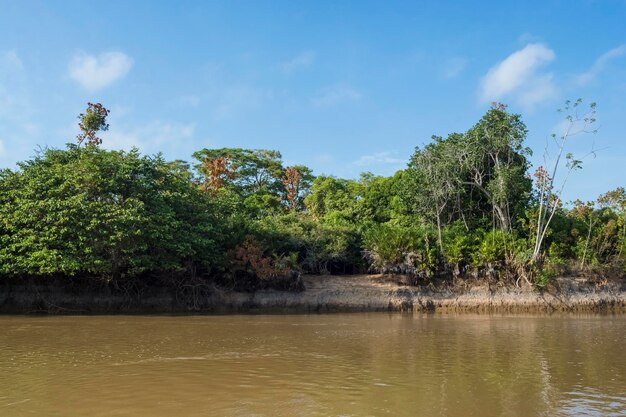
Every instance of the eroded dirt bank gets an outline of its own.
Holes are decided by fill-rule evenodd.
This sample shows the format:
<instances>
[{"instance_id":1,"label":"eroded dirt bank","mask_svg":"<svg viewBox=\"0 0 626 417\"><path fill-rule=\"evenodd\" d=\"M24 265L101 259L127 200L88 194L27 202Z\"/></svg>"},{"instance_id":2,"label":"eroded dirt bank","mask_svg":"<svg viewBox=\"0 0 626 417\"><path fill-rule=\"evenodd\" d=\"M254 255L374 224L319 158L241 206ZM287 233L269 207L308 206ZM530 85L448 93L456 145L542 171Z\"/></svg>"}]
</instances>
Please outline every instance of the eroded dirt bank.
<instances>
[{"instance_id":1,"label":"eroded dirt bank","mask_svg":"<svg viewBox=\"0 0 626 417\"><path fill-rule=\"evenodd\" d=\"M489 311L515 312L588 311L626 311L626 283L609 282L603 285L590 284L583 280L562 278L558 280L558 288L541 292L528 288L506 288L483 284L460 290L430 289L426 287L419 287L399 285L376 276L359 275L355 276L304 276L306 291L293 294L270 291L262 291L252 294L228 293L222 295L221 303L234 308L238 306L262 310L286 310L318 312L339 311L401 311L466 312Z\"/></svg>"},{"instance_id":2,"label":"eroded dirt bank","mask_svg":"<svg viewBox=\"0 0 626 417\"><path fill-rule=\"evenodd\" d=\"M401 285L378 276L361 275L347 276L303 276L306 291L297 293L269 290L262 290L251 293L231 292L216 288L193 299L182 299L171 291L162 289L144 293L139 297L62 289L43 285L32 287L9 285L0 286L0 313L40 313L73 314L106 313L194 313L265 312L269 313L292 312L391 311L470 312L531 312L586 311L626 312L626 280L615 281L599 284L580 279L560 278L550 290L539 291L528 288L510 288L482 283L455 290Z\"/></svg>"}]
</instances>

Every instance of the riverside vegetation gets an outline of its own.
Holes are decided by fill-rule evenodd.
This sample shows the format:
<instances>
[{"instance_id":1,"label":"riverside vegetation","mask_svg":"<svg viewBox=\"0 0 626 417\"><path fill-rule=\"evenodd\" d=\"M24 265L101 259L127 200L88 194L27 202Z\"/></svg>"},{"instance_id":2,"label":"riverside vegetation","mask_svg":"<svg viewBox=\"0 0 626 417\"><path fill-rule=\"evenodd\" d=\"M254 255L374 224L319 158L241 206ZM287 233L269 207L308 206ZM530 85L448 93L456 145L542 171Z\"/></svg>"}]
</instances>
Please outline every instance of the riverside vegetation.
<instances>
[{"instance_id":1,"label":"riverside vegetation","mask_svg":"<svg viewBox=\"0 0 626 417\"><path fill-rule=\"evenodd\" d=\"M347 274L371 272L401 275L411 284L461 283L482 278L510 285L546 288L558 275L586 275L601 279L623 279L626 268L626 193L623 187L604 193L594 202L562 203L561 192L573 172L581 168L581 160L566 152L570 137L594 132L596 104L585 107L580 99L564 106L566 133L550 138L554 163L529 171L531 150L524 146L527 130L520 115L510 113L504 105L494 104L468 132L433 137L432 143L415 150L407 167L389 178L366 173L356 180L314 175L307 166L284 166L279 151L231 148L199 150L193 154L193 163L166 160L162 156L101 149L99 132L107 130L108 109L90 102L85 113L79 116L80 133L75 144L68 144L65 149L44 149L14 169L0 170L0 275L5 283L44 282L60 286L79 283L104 292L126 292L138 297L149 288L169 288L184 300L197 299L217 288L244 291L268 288L296 291L303 290L300 274Z\"/></svg>"}]
</instances>

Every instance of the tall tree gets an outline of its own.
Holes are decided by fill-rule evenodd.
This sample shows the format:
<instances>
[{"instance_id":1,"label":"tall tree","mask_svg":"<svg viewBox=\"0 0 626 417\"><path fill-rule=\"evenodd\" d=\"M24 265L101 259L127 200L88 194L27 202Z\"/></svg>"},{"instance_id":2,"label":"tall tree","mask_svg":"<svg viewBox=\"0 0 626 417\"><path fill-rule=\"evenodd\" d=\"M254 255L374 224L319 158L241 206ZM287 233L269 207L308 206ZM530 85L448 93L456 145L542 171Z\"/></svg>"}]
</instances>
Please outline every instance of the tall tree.
<instances>
[{"instance_id":1,"label":"tall tree","mask_svg":"<svg viewBox=\"0 0 626 417\"><path fill-rule=\"evenodd\" d=\"M285 190L285 202L290 210L294 211L300 208L303 202L304 197L308 194L313 178L311 170L305 166L300 165L286 168L282 177L281 180Z\"/></svg>"},{"instance_id":2,"label":"tall tree","mask_svg":"<svg viewBox=\"0 0 626 417\"><path fill-rule=\"evenodd\" d=\"M511 231L513 218L519 218L523 212L529 199L532 186L530 179L526 176L529 165L527 158L532 152L523 143L527 134L527 130L519 114L507 113L505 105L495 103L479 122L466 133L463 142L462 150L458 155L465 179L464 183L484 194L492 211L495 215L495 221L501 230L507 232Z\"/></svg>"},{"instance_id":3,"label":"tall tree","mask_svg":"<svg viewBox=\"0 0 626 417\"><path fill-rule=\"evenodd\" d=\"M582 98L574 102L566 101L564 108L558 111L565 113L565 129L561 135L551 134L552 147L556 149L556 158L552 164L551 175L548 171L548 152L550 141L546 146L544 157L544 166L540 166L535 173L536 183L538 190L538 201L539 205L536 223L535 242L531 261L535 262L540 258L542 246L551 222L561 202L561 196L564 189L572 172L582 167L582 160L576 159L572 153L565 153L565 147L569 140L576 136L587 133L598 133L594 127L596 120L596 103L591 102L587 110L581 112ZM565 173L560 185L555 182L560 165L563 158L566 160ZM588 154L595 154L594 146Z\"/></svg>"},{"instance_id":4,"label":"tall tree","mask_svg":"<svg viewBox=\"0 0 626 417\"><path fill-rule=\"evenodd\" d=\"M433 136L433 141L422 149L417 148L403 177L402 198L410 210L437 227L440 249L443 245L441 229L446 225L460 219L467 229L482 223L484 219L492 219L492 223L505 232L511 231L514 218L522 213L529 199L532 185L527 175L529 149L523 146L526 129L519 115L508 113L504 105L494 105L481 119L478 123L464 134L454 133L445 138Z\"/></svg>"},{"instance_id":5,"label":"tall tree","mask_svg":"<svg viewBox=\"0 0 626 417\"><path fill-rule=\"evenodd\" d=\"M99 103L88 103L86 111L78 115L80 132L77 136L77 143L79 147L83 142L88 146L95 146L102 143L102 139L96 135L101 131L106 131L109 129L109 125L106 119L110 112L109 110Z\"/></svg>"}]
</instances>

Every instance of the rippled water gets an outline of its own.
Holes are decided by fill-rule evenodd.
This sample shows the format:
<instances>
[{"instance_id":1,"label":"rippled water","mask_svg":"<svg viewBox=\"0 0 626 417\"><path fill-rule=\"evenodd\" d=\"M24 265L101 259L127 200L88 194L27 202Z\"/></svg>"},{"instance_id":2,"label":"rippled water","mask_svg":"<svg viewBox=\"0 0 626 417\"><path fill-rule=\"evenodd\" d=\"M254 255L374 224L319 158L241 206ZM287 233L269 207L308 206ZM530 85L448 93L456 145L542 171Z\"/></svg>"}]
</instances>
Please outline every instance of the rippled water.
<instances>
[{"instance_id":1,"label":"rippled water","mask_svg":"<svg viewBox=\"0 0 626 417\"><path fill-rule=\"evenodd\" d=\"M0 317L0 416L395 416L626 416L626 316L418 316L380 313L340 315L226 316L180 317Z\"/></svg>"}]
</instances>

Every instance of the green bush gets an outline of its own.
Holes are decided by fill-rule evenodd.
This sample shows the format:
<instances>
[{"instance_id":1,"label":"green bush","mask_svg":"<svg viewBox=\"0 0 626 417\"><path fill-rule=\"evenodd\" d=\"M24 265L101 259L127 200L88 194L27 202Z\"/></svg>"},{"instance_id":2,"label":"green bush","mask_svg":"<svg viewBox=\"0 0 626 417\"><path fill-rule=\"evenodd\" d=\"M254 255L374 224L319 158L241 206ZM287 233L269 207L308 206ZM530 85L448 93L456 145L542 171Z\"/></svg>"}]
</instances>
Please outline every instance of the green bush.
<instances>
[{"instance_id":1,"label":"green bush","mask_svg":"<svg viewBox=\"0 0 626 417\"><path fill-rule=\"evenodd\" d=\"M364 233L364 248L372 269L381 272L405 273L411 275L426 273L430 277L437 266L439 253L436 248L436 240L432 231L423 228L413 227L404 227L386 223L372 226Z\"/></svg>"},{"instance_id":2,"label":"green bush","mask_svg":"<svg viewBox=\"0 0 626 417\"><path fill-rule=\"evenodd\" d=\"M473 263L476 266L481 266L487 264L494 266L505 265L507 254L514 242L513 238L511 235L500 230L495 229L483 234L480 238L477 252L474 254Z\"/></svg>"}]
</instances>

